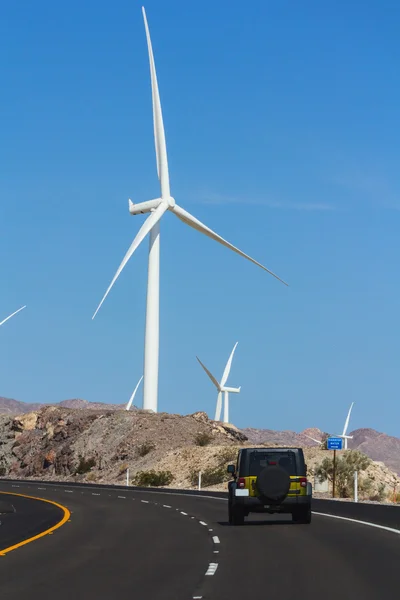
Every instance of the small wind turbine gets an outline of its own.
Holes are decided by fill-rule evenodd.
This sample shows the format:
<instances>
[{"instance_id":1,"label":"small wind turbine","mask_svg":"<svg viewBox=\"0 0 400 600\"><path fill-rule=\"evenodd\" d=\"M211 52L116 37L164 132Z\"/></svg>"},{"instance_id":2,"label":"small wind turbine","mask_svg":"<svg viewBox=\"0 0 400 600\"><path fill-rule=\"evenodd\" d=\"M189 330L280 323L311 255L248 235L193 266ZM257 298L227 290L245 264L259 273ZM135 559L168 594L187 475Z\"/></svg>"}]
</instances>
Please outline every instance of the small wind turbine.
<instances>
[{"instance_id":1,"label":"small wind turbine","mask_svg":"<svg viewBox=\"0 0 400 600\"><path fill-rule=\"evenodd\" d=\"M347 440L349 439L353 439L353 436L350 436L346 435L346 434L348 427L351 413L354 402L352 402L344 425L343 432L343 433L336 436L339 437L343 439L344 441L344 449L347 450Z\"/></svg>"},{"instance_id":2,"label":"small wind turbine","mask_svg":"<svg viewBox=\"0 0 400 600\"><path fill-rule=\"evenodd\" d=\"M2 321L0 322L0 326L2 325L11 318L18 313L23 310L26 306L27 305L23 306L16 311L11 314Z\"/></svg>"},{"instance_id":3,"label":"small wind turbine","mask_svg":"<svg viewBox=\"0 0 400 600\"><path fill-rule=\"evenodd\" d=\"M150 213L148 217L143 224L122 261L104 296L92 317L93 320L118 277L133 254L145 237L149 234L149 249L144 356L144 396L143 407L157 412L158 404L159 337L159 291L160 269L160 220L168 210L184 223L221 244L265 270L287 286L287 284L271 271L227 241L185 210L176 204L175 199L171 196L165 134L154 58L145 9L142 7L149 56L151 81L155 146L158 178L160 182L161 194L158 198L135 204L129 198L129 211L132 215Z\"/></svg>"},{"instance_id":4,"label":"small wind turbine","mask_svg":"<svg viewBox=\"0 0 400 600\"><path fill-rule=\"evenodd\" d=\"M234 353L238 343L236 342L225 367L221 380L219 383L216 379L198 357L196 357L198 361L205 371L217 389L218 391L215 418L216 422L221 420L222 401L222 393L224 393L224 414L223 423L229 423L229 393L239 393L242 387L234 388L225 386L230 372Z\"/></svg>"},{"instance_id":5,"label":"small wind turbine","mask_svg":"<svg viewBox=\"0 0 400 600\"><path fill-rule=\"evenodd\" d=\"M131 407L136 394L138 388L143 378L143 375L142 375L133 392L130 399L127 404L126 409L128 411L129 411Z\"/></svg>"}]
</instances>

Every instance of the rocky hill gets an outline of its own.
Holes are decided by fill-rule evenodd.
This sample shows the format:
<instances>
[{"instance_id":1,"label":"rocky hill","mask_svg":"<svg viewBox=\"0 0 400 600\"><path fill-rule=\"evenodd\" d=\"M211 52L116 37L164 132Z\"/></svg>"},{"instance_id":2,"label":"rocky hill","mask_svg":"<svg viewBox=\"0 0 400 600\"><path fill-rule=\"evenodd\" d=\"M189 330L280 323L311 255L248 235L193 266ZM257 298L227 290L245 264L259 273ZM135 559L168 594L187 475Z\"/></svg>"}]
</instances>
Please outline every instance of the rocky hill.
<instances>
[{"instance_id":1,"label":"rocky hill","mask_svg":"<svg viewBox=\"0 0 400 600\"><path fill-rule=\"evenodd\" d=\"M35 478L48 480L85 481L104 483L125 483L128 468L130 482L138 484L154 483L154 477L161 477L161 484L184 488L197 487L198 471L202 471L202 485L211 489L226 489L227 474L226 469L227 464L235 461L238 449L252 444L242 432L232 425L226 425L210 420L204 412L185 416L162 413L155 414L140 410L133 411L115 410L73 409L64 407L48 406L32 412L18 415L0 415L0 476L15 478ZM372 480L370 495L374 495L382 482L389 492L395 482L400 486L400 479L382 464L372 463L366 475ZM316 466L321 463L328 453L317 446L308 446L308 441L303 446L308 467L308 474L311 479ZM267 445L299 445L299 437L295 444L289 444L278 436L277 441Z\"/></svg>"},{"instance_id":2,"label":"rocky hill","mask_svg":"<svg viewBox=\"0 0 400 600\"><path fill-rule=\"evenodd\" d=\"M400 475L400 439L377 431L373 429L357 429L348 434L353 436L353 440L348 440L348 448L361 451L374 461L378 461L383 463L395 472ZM261 443L281 443L285 445L300 446L318 446L318 444L310 439L310 437L321 441L328 435L317 428L311 428L298 433L291 431L283 431L281 432L265 429L246 428L241 430L248 437L249 441L256 444Z\"/></svg>"},{"instance_id":3,"label":"rocky hill","mask_svg":"<svg viewBox=\"0 0 400 600\"><path fill-rule=\"evenodd\" d=\"M349 449L356 449L361 451L373 460L381 462L400 475L400 439L377 431L373 429L356 429L349 434L354 436L349 442ZM43 408L52 406L62 409L75 409L84 410L86 415L89 411L108 411L119 412L124 411L126 404L107 404L92 402L81 399L70 399L54 404L37 403L33 404L7 398L0 397L0 415L20 415L35 411L39 411ZM290 446L313 447L318 445L311 438L322 441L328 434L317 428L310 428L298 433L290 430L278 431L266 429L246 428L241 431L248 439L250 443L257 444L267 443ZM132 406L131 410L135 412L137 408Z\"/></svg>"},{"instance_id":4,"label":"rocky hill","mask_svg":"<svg viewBox=\"0 0 400 600\"><path fill-rule=\"evenodd\" d=\"M113 483L123 480L128 466L132 477L140 470L159 469L173 464L175 482L186 481L187 469L182 480L181 474L182 468L190 464L189 456L193 456L193 466L202 460L197 452L207 445L207 452L230 458L236 454L236 450L228 456L225 448L244 442L247 438L233 426L224 426L209 420L205 413L184 416L162 413L154 414L139 410L133 411L70 409L51 406L41 408L37 411L16 416L0 415L0 475L9 477L75 480L86 480Z\"/></svg>"}]
</instances>

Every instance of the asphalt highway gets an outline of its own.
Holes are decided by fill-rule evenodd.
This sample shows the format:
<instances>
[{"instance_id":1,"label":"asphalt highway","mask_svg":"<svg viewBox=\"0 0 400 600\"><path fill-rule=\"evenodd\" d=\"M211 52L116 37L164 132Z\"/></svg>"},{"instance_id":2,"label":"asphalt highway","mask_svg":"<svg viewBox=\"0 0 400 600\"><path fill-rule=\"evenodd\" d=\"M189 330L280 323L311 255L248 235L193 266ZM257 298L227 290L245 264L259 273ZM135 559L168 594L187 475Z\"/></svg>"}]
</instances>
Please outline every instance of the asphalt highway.
<instances>
[{"instance_id":1,"label":"asphalt highway","mask_svg":"<svg viewBox=\"0 0 400 600\"><path fill-rule=\"evenodd\" d=\"M53 500L71 510L70 520L52 533L14 550L0 557L0 583L1 597L10 600L84 599L183 600L197 598L215 600L269 598L276 600L290 600L294 597L330 600L377 600L398 594L398 566L400 559L400 534L326 516L314 515L312 525L299 525L272 517L249 517L243 527L232 527L227 524L227 505L225 500L107 488L79 488L66 485L24 484L17 488L11 483L0 482L0 491L10 491ZM43 517L42 508L30 509L21 504L20 511L31 510L28 522ZM0 525L0 551L4 548ZM14 517L18 528L18 509Z\"/></svg>"}]
</instances>

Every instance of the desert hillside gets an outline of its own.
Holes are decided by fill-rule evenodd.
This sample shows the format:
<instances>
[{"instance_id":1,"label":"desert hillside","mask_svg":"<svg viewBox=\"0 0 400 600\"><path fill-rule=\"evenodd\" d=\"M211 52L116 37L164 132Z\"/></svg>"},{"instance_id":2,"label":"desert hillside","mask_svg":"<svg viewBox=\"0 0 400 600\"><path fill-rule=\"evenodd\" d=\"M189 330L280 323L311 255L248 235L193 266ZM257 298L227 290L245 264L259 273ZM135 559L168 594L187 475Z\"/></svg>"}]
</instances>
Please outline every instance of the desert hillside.
<instances>
[{"instance_id":1,"label":"desert hillside","mask_svg":"<svg viewBox=\"0 0 400 600\"><path fill-rule=\"evenodd\" d=\"M400 439L396 437L385 434L369 428L355 429L348 434L354 437L348 441L348 448L352 450L358 450L365 454L374 461L382 462L388 467L400 475ZM265 429L246 428L242 430L251 442L256 443L280 443L290 445L309 446L318 447L317 443L312 441L309 437L319 440L323 440L329 434L323 432L317 428L310 428L298 433L291 431L277 431Z\"/></svg>"},{"instance_id":2,"label":"desert hillside","mask_svg":"<svg viewBox=\"0 0 400 600\"><path fill-rule=\"evenodd\" d=\"M128 474L130 482L139 485L147 484L187 488L197 487L198 473L202 471L202 486L211 489L225 489L228 478L226 471L227 464L235 461L238 448L252 445L245 434L232 425L225 425L211 420L202 412L184 416L163 413L153 414L145 411L101 410L48 406L32 412L18 415L0 415L0 476L16 478L35 478L53 480L85 481L103 483L124 483ZM395 482L400 487L400 478L381 463L372 462L362 477L370 480L369 496L374 497L381 486L389 493ZM291 444L280 438L271 445L303 446L308 467L308 475L312 482L315 469L329 453L321 448L300 444Z\"/></svg>"}]
</instances>

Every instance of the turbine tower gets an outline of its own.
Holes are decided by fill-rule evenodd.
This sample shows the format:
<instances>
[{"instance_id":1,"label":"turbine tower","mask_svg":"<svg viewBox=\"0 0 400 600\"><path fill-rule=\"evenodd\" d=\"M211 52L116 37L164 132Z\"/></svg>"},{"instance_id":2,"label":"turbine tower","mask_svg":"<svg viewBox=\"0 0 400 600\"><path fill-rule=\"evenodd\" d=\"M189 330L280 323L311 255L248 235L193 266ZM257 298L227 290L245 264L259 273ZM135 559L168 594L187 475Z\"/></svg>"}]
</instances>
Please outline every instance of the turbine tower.
<instances>
[{"instance_id":1,"label":"turbine tower","mask_svg":"<svg viewBox=\"0 0 400 600\"><path fill-rule=\"evenodd\" d=\"M143 374L136 386L127 404L126 409L128 411L129 411L131 407L136 394L138 388L143 378Z\"/></svg>"},{"instance_id":2,"label":"turbine tower","mask_svg":"<svg viewBox=\"0 0 400 600\"><path fill-rule=\"evenodd\" d=\"M270 270L227 241L185 210L176 204L175 199L171 196L165 134L154 59L150 35L145 11L142 7L149 57L152 97L154 134L157 170L161 191L160 197L155 199L135 204L129 198L129 211L132 215L150 213L133 241L92 318L93 319L125 266L144 238L149 234L149 250L145 333L144 356L144 397L143 408L157 412L158 402L159 333L159 289L160 267L160 220L168 210L184 223L221 244L262 268L284 284L288 285Z\"/></svg>"},{"instance_id":3,"label":"turbine tower","mask_svg":"<svg viewBox=\"0 0 400 600\"><path fill-rule=\"evenodd\" d=\"M0 322L0 326L4 325L3 324L25 308L27 307L25 306L27 305L23 306L16 311L11 314L2 321Z\"/></svg>"},{"instance_id":4,"label":"turbine tower","mask_svg":"<svg viewBox=\"0 0 400 600\"><path fill-rule=\"evenodd\" d=\"M240 393L241 387L235 388L225 386L230 372L234 353L239 342L236 342L227 362L220 383L216 379L198 357L196 357L198 361L209 377L217 389L218 393L215 416L215 421L221 421L222 399L222 392L224 395L224 414L223 423L229 423L229 393Z\"/></svg>"},{"instance_id":5,"label":"turbine tower","mask_svg":"<svg viewBox=\"0 0 400 600\"><path fill-rule=\"evenodd\" d=\"M346 435L349 423L351 413L354 402L352 402L344 425L343 432L342 434L337 435L337 437L343 438L344 442L344 449L346 450L348 449L347 442L348 439L353 439L353 436L350 436Z\"/></svg>"}]
</instances>

